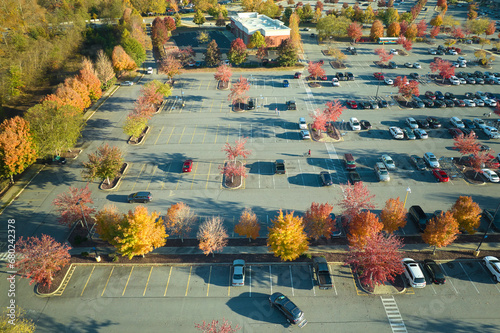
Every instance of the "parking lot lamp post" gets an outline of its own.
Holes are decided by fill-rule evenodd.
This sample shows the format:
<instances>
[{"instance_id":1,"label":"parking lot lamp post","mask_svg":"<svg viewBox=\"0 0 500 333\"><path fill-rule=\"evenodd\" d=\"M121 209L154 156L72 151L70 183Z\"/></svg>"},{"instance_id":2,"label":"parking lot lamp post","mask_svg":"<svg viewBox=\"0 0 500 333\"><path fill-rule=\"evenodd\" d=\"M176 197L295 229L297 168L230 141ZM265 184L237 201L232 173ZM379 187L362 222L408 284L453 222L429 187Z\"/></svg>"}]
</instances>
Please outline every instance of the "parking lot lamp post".
<instances>
[{"instance_id":1,"label":"parking lot lamp post","mask_svg":"<svg viewBox=\"0 0 500 333\"><path fill-rule=\"evenodd\" d=\"M495 211L491 219L490 220L488 227L485 232L478 246L474 252L474 256L479 256L480 252L480 248L482 244L487 237L487 233L488 233L492 225L498 211L500 207L500 202L497 206Z\"/></svg>"},{"instance_id":2,"label":"parking lot lamp post","mask_svg":"<svg viewBox=\"0 0 500 333\"><path fill-rule=\"evenodd\" d=\"M405 207L407 199L409 193L411 193L411 191L410 187L407 187L406 191L405 200L404 198L404 203L403 207Z\"/></svg>"},{"instance_id":3,"label":"parking lot lamp post","mask_svg":"<svg viewBox=\"0 0 500 333\"><path fill-rule=\"evenodd\" d=\"M91 242L93 242L92 234L91 233L88 226L83 209L82 204L81 205L82 198L79 198L77 202L81 209L83 221L84 221L88 234L87 236L90 238ZM94 252L95 250L96 260L98 262L100 262L100 257L97 252L96 247L93 247Z\"/></svg>"}]
</instances>

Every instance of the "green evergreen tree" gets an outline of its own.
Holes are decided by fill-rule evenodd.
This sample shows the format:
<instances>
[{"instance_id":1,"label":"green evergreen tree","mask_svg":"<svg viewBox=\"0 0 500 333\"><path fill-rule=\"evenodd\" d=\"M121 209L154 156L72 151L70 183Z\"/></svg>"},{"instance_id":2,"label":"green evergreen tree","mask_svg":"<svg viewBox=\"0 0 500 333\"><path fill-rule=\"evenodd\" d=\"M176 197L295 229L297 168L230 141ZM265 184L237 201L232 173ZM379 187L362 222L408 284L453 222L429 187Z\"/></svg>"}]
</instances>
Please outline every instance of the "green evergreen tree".
<instances>
[{"instance_id":1,"label":"green evergreen tree","mask_svg":"<svg viewBox=\"0 0 500 333\"><path fill-rule=\"evenodd\" d=\"M287 67L295 65L297 61L297 52L289 38L285 40L283 40L278 48L278 63L282 66Z\"/></svg>"}]
</instances>

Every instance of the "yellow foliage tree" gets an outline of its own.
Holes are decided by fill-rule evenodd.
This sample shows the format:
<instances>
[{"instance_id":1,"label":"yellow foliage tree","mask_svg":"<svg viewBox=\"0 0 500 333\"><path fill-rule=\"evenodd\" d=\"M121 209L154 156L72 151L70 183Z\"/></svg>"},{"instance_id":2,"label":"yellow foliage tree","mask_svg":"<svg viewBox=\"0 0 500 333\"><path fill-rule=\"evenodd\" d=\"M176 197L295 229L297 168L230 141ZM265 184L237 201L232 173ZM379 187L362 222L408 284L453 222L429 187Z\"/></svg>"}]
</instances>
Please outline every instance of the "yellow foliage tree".
<instances>
[{"instance_id":1,"label":"yellow foliage tree","mask_svg":"<svg viewBox=\"0 0 500 333\"><path fill-rule=\"evenodd\" d=\"M102 239L106 241L113 245L116 245L115 238L118 234L119 227L125 220L124 214L119 213L117 207L114 205L106 205L103 209L98 212L95 217L96 221L96 230L100 237Z\"/></svg>"},{"instance_id":2,"label":"yellow foliage tree","mask_svg":"<svg viewBox=\"0 0 500 333\"><path fill-rule=\"evenodd\" d=\"M249 240L254 239L254 240L259 236L260 226L256 215L251 208L246 208L242 213L238 224L235 226L234 231L241 236L246 236Z\"/></svg>"},{"instance_id":3,"label":"yellow foliage tree","mask_svg":"<svg viewBox=\"0 0 500 333\"><path fill-rule=\"evenodd\" d=\"M481 209L478 204L474 202L470 196L460 196L452 207L451 211L458 224L460 230L464 230L471 234L475 233L480 224L481 214Z\"/></svg>"},{"instance_id":4,"label":"yellow foliage tree","mask_svg":"<svg viewBox=\"0 0 500 333\"><path fill-rule=\"evenodd\" d=\"M139 255L143 256L156 248L164 245L168 236L165 231L165 227L159 213L154 212L149 215L146 207L142 206L137 206L133 212L131 211L125 216L126 220L123 224L118 226L118 235L115 239L117 250L124 256L128 256L130 260L135 256Z\"/></svg>"},{"instance_id":5,"label":"yellow foliage tree","mask_svg":"<svg viewBox=\"0 0 500 333\"><path fill-rule=\"evenodd\" d=\"M16 307L15 313L10 313L9 309L4 308L0 322L0 332L5 333L34 333L36 329L35 325L31 319L26 318L25 312L21 307ZM15 319L15 324L10 323L12 314Z\"/></svg>"},{"instance_id":6,"label":"yellow foliage tree","mask_svg":"<svg viewBox=\"0 0 500 333\"><path fill-rule=\"evenodd\" d=\"M399 197L395 199L391 198L386 201L385 208L381 212L380 216L380 220L384 226L383 230L388 233L392 233L399 228L403 228L406 224L406 218L407 212L404 206L404 203L400 201Z\"/></svg>"},{"instance_id":7,"label":"yellow foliage tree","mask_svg":"<svg viewBox=\"0 0 500 333\"><path fill-rule=\"evenodd\" d=\"M308 245L307 236L304 230L303 218L294 216L293 211L284 215L281 209L278 215L273 221L272 219L273 225L269 230L267 245L277 258L278 256L283 260L293 260L300 256L303 253L308 250Z\"/></svg>"}]
</instances>

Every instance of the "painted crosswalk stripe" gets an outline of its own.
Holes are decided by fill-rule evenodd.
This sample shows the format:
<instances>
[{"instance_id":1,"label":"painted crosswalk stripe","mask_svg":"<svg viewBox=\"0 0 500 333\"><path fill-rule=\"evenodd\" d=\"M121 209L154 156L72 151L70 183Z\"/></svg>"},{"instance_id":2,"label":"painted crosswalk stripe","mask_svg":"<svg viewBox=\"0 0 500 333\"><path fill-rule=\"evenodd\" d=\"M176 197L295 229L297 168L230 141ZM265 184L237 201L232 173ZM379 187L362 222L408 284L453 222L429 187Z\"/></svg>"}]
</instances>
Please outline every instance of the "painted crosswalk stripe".
<instances>
[{"instance_id":1,"label":"painted crosswalk stripe","mask_svg":"<svg viewBox=\"0 0 500 333\"><path fill-rule=\"evenodd\" d=\"M407 332L407 330L399 310L395 300L393 296L387 297L380 296L383 305L391 328L392 332L402 333Z\"/></svg>"}]
</instances>

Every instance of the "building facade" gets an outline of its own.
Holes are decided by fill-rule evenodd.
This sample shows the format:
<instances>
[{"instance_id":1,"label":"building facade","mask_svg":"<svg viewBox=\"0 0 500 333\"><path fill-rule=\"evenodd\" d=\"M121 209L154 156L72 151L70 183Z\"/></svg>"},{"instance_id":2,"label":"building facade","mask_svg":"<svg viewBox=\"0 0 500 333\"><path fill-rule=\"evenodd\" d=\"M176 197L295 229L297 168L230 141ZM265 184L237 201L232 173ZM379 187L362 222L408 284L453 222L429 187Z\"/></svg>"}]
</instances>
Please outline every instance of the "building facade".
<instances>
[{"instance_id":1,"label":"building facade","mask_svg":"<svg viewBox=\"0 0 500 333\"><path fill-rule=\"evenodd\" d=\"M258 31L264 36L268 47L276 47L284 40L290 38L290 28L284 25L284 23L279 20L270 18L265 15L262 15L255 12L247 12L243 13L239 13L235 16L231 16L231 31L236 38L241 38L245 44L248 44L252 35Z\"/></svg>"}]
</instances>

